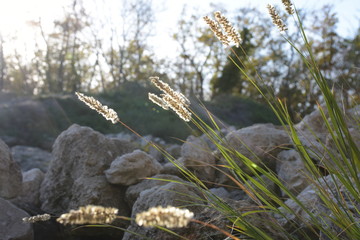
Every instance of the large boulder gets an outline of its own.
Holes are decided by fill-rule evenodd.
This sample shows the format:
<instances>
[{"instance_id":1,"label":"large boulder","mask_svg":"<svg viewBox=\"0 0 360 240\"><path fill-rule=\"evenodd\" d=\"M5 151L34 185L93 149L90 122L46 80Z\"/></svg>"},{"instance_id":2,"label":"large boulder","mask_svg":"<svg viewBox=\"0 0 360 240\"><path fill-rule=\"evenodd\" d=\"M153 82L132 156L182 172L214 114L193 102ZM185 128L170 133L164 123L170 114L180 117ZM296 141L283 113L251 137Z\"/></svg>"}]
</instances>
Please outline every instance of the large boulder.
<instances>
[{"instance_id":1,"label":"large boulder","mask_svg":"<svg viewBox=\"0 0 360 240\"><path fill-rule=\"evenodd\" d=\"M111 164L110 168L105 171L106 177L109 182L113 184L117 184L125 186L129 186L135 184L139 182L143 179L160 173L162 168L161 164L156 161L153 157L146 153L140 150L136 150L131 153L125 154L116 158Z\"/></svg>"},{"instance_id":2,"label":"large boulder","mask_svg":"<svg viewBox=\"0 0 360 240\"><path fill-rule=\"evenodd\" d=\"M0 240L30 240L34 239L32 226L28 223L25 223L21 220L25 217L30 217L26 212L20 209L14 205L10 202L0 197Z\"/></svg>"},{"instance_id":3,"label":"large boulder","mask_svg":"<svg viewBox=\"0 0 360 240\"><path fill-rule=\"evenodd\" d=\"M22 145L28 145L40 147L44 149L50 149L53 142L56 137L64 128L70 124L69 118L68 118L56 99L52 97L44 99L34 99L23 97L19 98L15 98L0 105L0 120L1 124L0 129L0 135L9 146Z\"/></svg>"},{"instance_id":4,"label":"large boulder","mask_svg":"<svg viewBox=\"0 0 360 240\"><path fill-rule=\"evenodd\" d=\"M291 142L289 137L287 133L282 129L277 128L272 124L258 124L237 130L230 133L225 137L225 141L230 149L236 150L243 155L253 161L254 164L264 164L270 168L275 169L276 163L276 155L281 151L284 146L288 146ZM250 173L244 163L240 158L237 162L239 166Z\"/></svg>"},{"instance_id":5,"label":"large boulder","mask_svg":"<svg viewBox=\"0 0 360 240\"><path fill-rule=\"evenodd\" d=\"M186 141L181 148L181 157L178 159L180 163L188 169L194 172L195 175L200 179L207 182L213 182L215 179L215 173L214 166L216 161L215 157L212 153L211 149L205 141L201 138L196 137L192 136L189 136Z\"/></svg>"},{"instance_id":6,"label":"large boulder","mask_svg":"<svg viewBox=\"0 0 360 240\"><path fill-rule=\"evenodd\" d=\"M297 195L303 190L311 183L311 179L309 177L309 173L301 157L297 151L292 149L293 150L285 150L279 153L278 155L277 170L278 176L280 180L289 191L293 194ZM282 195L284 196L286 195L282 190Z\"/></svg>"},{"instance_id":7,"label":"large boulder","mask_svg":"<svg viewBox=\"0 0 360 240\"><path fill-rule=\"evenodd\" d=\"M22 192L20 196L21 201L36 206L36 207L40 207L40 189L42 182L44 178L44 174L40 169L36 168L35 168L23 173L23 179Z\"/></svg>"},{"instance_id":8,"label":"large boulder","mask_svg":"<svg viewBox=\"0 0 360 240\"><path fill-rule=\"evenodd\" d=\"M157 186L161 186L165 185L169 183L169 181L175 181L180 182L184 181L180 178L176 176L164 174L159 174L152 177L153 178L158 179L160 180L149 179L145 179L140 182L140 183L130 186L126 191L126 202L130 205L128 206L132 206L140 195L140 193L148 189L150 189Z\"/></svg>"},{"instance_id":9,"label":"large boulder","mask_svg":"<svg viewBox=\"0 0 360 240\"><path fill-rule=\"evenodd\" d=\"M10 150L8 146L0 139L0 197L7 199L15 198L21 193L22 189L22 175L20 167L12 158Z\"/></svg>"},{"instance_id":10,"label":"large boulder","mask_svg":"<svg viewBox=\"0 0 360 240\"><path fill-rule=\"evenodd\" d=\"M338 211L347 211L342 213L348 215L354 223L356 227L360 228L360 216L358 212L360 205L357 201L357 196L355 197L339 179L334 175L328 175L317 180L317 182L306 187L297 197L297 201L290 199L284 202L292 212L285 210L282 206L278 209L283 213L282 216L276 216L281 224L289 231L296 230L293 228L301 228L310 232L312 227L317 228L314 223L314 221L309 213L313 214L324 228L330 230L341 239L346 239L344 230L337 227L332 220L337 218L334 214L324 203L319 194L318 188L322 188L326 193L326 197L336 205L341 206ZM300 206L297 202L298 200L306 209ZM294 223L298 223L298 226L294 226Z\"/></svg>"},{"instance_id":11,"label":"large boulder","mask_svg":"<svg viewBox=\"0 0 360 240\"><path fill-rule=\"evenodd\" d=\"M75 124L59 135L54 144L52 153L53 157L40 189L40 199L42 203L41 208L46 212L55 214L59 214L85 205L92 204L119 208L119 213L125 215L128 213L126 205L123 200L124 196L124 189L107 182L104 171L109 168L112 161L117 157L134 150L133 145L129 142L116 139L110 139L88 127L82 127Z\"/></svg>"},{"instance_id":12,"label":"large boulder","mask_svg":"<svg viewBox=\"0 0 360 240\"><path fill-rule=\"evenodd\" d=\"M161 206L165 207L168 206L173 206L177 207L181 206L186 205L190 202L195 204L196 203L200 203L199 196L192 191L186 186L182 184L174 183L169 183L162 186L157 186L147 190L141 192L139 197L134 204L132 211L132 218L135 218L137 213L141 212L146 211L152 207ZM131 232L135 232L139 235L134 235L128 232L124 234L123 240L133 240L142 239L138 236L145 236L151 239L160 239L167 240L174 239L174 235L169 234L164 231L154 228L146 228L139 226L133 221L127 230ZM189 210L195 212L199 212L200 208L192 206L193 207L188 207ZM178 229L174 231L181 234L186 229Z\"/></svg>"},{"instance_id":13,"label":"large boulder","mask_svg":"<svg viewBox=\"0 0 360 240\"><path fill-rule=\"evenodd\" d=\"M37 168L44 172L46 172L51 159L51 153L45 150L36 147L24 146L19 145L11 148L11 152L14 160L19 163L20 167L21 167L22 171L26 171L30 170L34 168Z\"/></svg>"}]
</instances>

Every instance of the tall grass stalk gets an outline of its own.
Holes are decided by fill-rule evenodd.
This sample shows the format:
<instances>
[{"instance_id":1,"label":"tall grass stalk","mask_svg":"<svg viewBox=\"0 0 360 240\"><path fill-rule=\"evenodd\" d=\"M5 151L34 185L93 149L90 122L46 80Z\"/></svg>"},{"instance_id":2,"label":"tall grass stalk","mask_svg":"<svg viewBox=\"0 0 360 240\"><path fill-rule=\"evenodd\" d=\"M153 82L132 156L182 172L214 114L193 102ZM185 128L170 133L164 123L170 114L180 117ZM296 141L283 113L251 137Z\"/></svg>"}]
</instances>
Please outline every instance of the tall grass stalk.
<instances>
[{"instance_id":1,"label":"tall grass stalk","mask_svg":"<svg viewBox=\"0 0 360 240\"><path fill-rule=\"evenodd\" d=\"M316 193L330 214L327 216L312 212L311 207L304 204L281 183L276 174L265 166L258 166L254 162L235 150L217 144L218 139L212 138L227 163L226 167L232 170L234 181L258 204L260 209L272 216L279 214L286 218L285 212L294 214L300 222L293 222L294 228L299 230L306 225L311 231L299 232L295 234L290 233L279 224L274 226L282 238L296 239L301 238L311 239L313 235L319 235L320 231L331 239L347 238L360 239L359 215L360 191L359 170L360 164L359 160L360 152L351 135L345 119L345 113L338 104L335 96L321 72L311 48L301 20L295 7L291 12L288 4L287 11L295 15L295 20L302 37L306 52L302 52L286 35L282 36L300 56L322 93L324 106L319 103L318 108L327 130L332 147L323 142L320 142L329 158L324 160L322 156L313 157L313 150L309 149L301 140L299 133L289 114L285 101L276 98L272 90L260 84L264 81L257 72L258 80L247 74L248 69L242 67L242 60L233 49L229 49L236 55L235 59L229 58L238 68L247 80L252 84L268 103L286 130L309 172L308 177L311 181ZM307 220L300 216L287 206L282 198L267 189L264 182L259 180L261 175L265 176L278 186L289 198L297 203L308 216ZM241 219L244 215L235 212L236 219L234 223L240 233L256 239L264 239L273 238L272 234L254 226L245 225ZM247 168L251 170L250 175L237 166L234 155L244 163ZM212 128L200 120L196 125L202 130L213 132ZM275 22L281 31L286 31L285 26L279 17L275 15ZM324 176L315 162L322 163L329 177ZM230 215L235 213L223 207L223 213ZM270 7L272 18L275 13L275 8ZM315 139L320 139L313 132ZM252 214L247 211L246 215ZM329 186L333 183L335 187Z\"/></svg>"},{"instance_id":2,"label":"tall grass stalk","mask_svg":"<svg viewBox=\"0 0 360 240\"><path fill-rule=\"evenodd\" d=\"M191 171L184 166L162 148L151 142L150 143L175 165L190 183L177 182L197 187L202 194L203 199L195 199L202 201L203 205L214 209L222 213L232 224L231 233L224 234L231 238L272 239L312 239L326 236L329 239L360 239L360 174L360 151L353 138L347 124L345 113L338 104L337 100L328 83L320 71L297 10L290 1L282 1L287 12L293 16L302 37L304 48L299 48L284 32L283 37L299 55L322 93L322 102L318 102L318 110L325 125L328 136L328 142L323 142L313 129L308 128L308 134L316 140L324 151L320 154L302 141L302 136L297 126L292 120L285 101L276 97L273 90L265 85L260 73L256 72L256 79L252 77L240 58L233 49L229 48L236 57L230 59L248 81L266 101L278 118L284 129L292 141L294 147L300 156L307 170L306 175L316 195L321 201L323 212L319 209L315 209L304 202L285 185L274 171L261 162L251 160L260 158L253 153L251 159L232 147L220 133L220 129L212 115L204 108L211 123L207 123L193 111L183 95L174 91L166 84L153 77L152 78L164 93L160 97L153 94L149 95L150 99L165 109L172 108L184 121L191 121L193 125L211 140L223 160L221 164L212 167L226 176L238 187L245 192L254 204L251 209L236 209L230 204L209 191L206 184ZM205 20L218 38L227 46L230 42L228 33L236 33L233 29L223 32L218 23L206 16ZM269 10L274 23L278 26L281 31L286 31L286 27L277 14L274 7L269 6ZM134 131L126 125L112 112L108 114L108 109L101 106L102 114L113 122L119 122L141 137ZM275 184L284 194L286 198L268 189L263 177ZM222 19L222 25L230 27L228 20L217 11L215 19ZM288 201L293 201L302 210L303 214L288 205ZM319 168L320 163L326 174ZM157 179L167 181L173 180Z\"/></svg>"}]
</instances>

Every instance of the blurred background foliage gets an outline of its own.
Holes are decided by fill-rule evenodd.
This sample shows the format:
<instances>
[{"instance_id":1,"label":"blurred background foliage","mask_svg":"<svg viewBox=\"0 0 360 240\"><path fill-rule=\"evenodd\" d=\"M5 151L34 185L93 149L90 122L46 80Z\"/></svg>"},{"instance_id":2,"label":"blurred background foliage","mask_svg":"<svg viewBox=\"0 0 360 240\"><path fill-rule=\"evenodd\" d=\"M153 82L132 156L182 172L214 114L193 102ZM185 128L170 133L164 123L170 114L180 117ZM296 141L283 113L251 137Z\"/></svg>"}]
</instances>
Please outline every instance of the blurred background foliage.
<instances>
[{"instance_id":1,"label":"blurred background foliage","mask_svg":"<svg viewBox=\"0 0 360 240\"><path fill-rule=\"evenodd\" d=\"M12 40L0 36L0 91L4 93L13 93L19 96L35 96L40 99L53 94L65 95L80 91L98 97L117 111L121 119L133 126L142 134L152 133L156 136L184 136L188 133L183 123L172 114L159 109L147 101L147 93L150 88L148 81L149 76L156 75L192 99L200 100L222 120L228 124L239 127L257 122L276 122L274 115L263 106L263 99L253 87L225 55L235 56L218 42L205 24L200 24L202 16L191 15L185 6L173 34L173 39L178 46L172 59L160 59L149 44L156 13L151 0L124 1L124 5L120 12L122 18L126 20L126 25L118 26L112 21L96 24L80 1L75 0L65 9L63 18L54 21L52 32L44 31L41 20L35 20L30 23L40 36L34 40L34 52L27 57L15 50L11 53L4 51L5 43ZM255 8L242 8L236 10L236 17L230 20L240 32L243 39L242 49L234 49L251 75L273 90L278 98L286 100L293 120L298 120L313 110L320 94L309 72L297 55L272 25L269 17L262 14ZM299 11L305 23L304 28L309 32L310 40L320 67L331 86L346 106L351 106L359 100L360 86L360 26L352 37L346 38L338 35L336 31L338 19L331 6L326 5L320 10L309 12ZM92 126L96 129L104 132L121 131L121 126L112 126L79 104L73 102L73 98L58 98L58 102L63 108L71 122ZM301 40L294 26L283 16L289 27L288 35L295 43ZM103 36L97 33L104 24L112 24L110 36Z\"/></svg>"}]
</instances>

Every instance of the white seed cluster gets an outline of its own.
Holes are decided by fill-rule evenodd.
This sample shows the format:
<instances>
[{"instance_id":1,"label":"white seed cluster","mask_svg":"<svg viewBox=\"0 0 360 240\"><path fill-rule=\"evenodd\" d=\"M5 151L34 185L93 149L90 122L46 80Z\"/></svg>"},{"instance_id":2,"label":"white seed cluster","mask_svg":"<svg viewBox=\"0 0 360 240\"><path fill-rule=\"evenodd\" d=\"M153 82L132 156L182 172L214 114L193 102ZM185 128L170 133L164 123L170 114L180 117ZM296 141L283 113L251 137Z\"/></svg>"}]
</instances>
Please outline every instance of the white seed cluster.
<instances>
[{"instance_id":1,"label":"white seed cluster","mask_svg":"<svg viewBox=\"0 0 360 240\"><path fill-rule=\"evenodd\" d=\"M87 96L79 92L75 92L75 93L79 99L79 100L83 102L92 109L96 111L108 120L110 120L114 125L119 119L117 113L112 109L105 105L102 105L99 101L92 97Z\"/></svg>"},{"instance_id":2,"label":"white seed cluster","mask_svg":"<svg viewBox=\"0 0 360 240\"><path fill-rule=\"evenodd\" d=\"M234 44L235 42L236 47L239 47L241 42L242 41L240 36L235 29L230 23L229 20L218 11L217 10L214 14L216 21L213 20L206 16L203 18L217 38L225 45L228 46L232 40ZM220 26L222 26L223 29L225 33L224 34Z\"/></svg>"},{"instance_id":3,"label":"white seed cluster","mask_svg":"<svg viewBox=\"0 0 360 240\"><path fill-rule=\"evenodd\" d=\"M148 93L148 97L150 101L151 100L154 103L161 107L165 110L169 110L169 107L165 101L161 98L155 94L151 93Z\"/></svg>"},{"instance_id":4,"label":"white seed cluster","mask_svg":"<svg viewBox=\"0 0 360 240\"><path fill-rule=\"evenodd\" d=\"M165 208L159 206L151 208L147 211L140 213L136 215L136 223L140 226L149 227L156 226L160 226L168 228L179 228L186 227L194 215L192 212L187 209L181 209L173 206L169 206Z\"/></svg>"},{"instance_id":5,"label":"white seed cluster","mask_svg":"<svg viewBox=\"0 0 360 240\"><path fill-rule=\"evenodd\" d=\"M48 214L41 214L43 215L39 215L28 217L23 218L22 221L28 223L33 223L41 221L46 221L50 219L52 217Z\"/></svg>"},{"instance_id":6,"label":"white seed cluster","mask_svg":"<svg viewBox=\"0 0 360 240\"><path fill-rule=\"evenodd\" d=\"M163 108L163 109L168 110L169 108L176 112L177 115L182 119L187 122L191 120L191 112L187 109L190 105L190 101L181 93L173 90L168 84L160 80L159 77L150 77L150 81L160 90L164 93L160 95L162 97L160 97L152 93L148 93L149 100Z\"/></svg>"},{"instance_id":7,"label":"white seed cluster","mask_svg":"<svg viewBox=\"0 0 360 240\"><path fill-rule=\"evenodd\" d=\"M292 4L290 0L282 0L283 6L284 4L286 11L289 12L287 13L291 15L294 14L293 4Z\"/></svg>"},{"instance_id":8,"label":"white seed cluster","mask_svg":"<svg viewBox=\"0 0 360 240\"><path fill-rule=\"evenodd\" d=\"M117 217L118 209L109 207L105 207L92 205L88 205L84 207L81 207L77 210L72 210L71 209L69 213L62 214L58 219L57 217L57 222L58 222L64 225L71 224L108 224L114 221Z\"/></svg>"},{"instance_id":9,"label":"white seed cluster","mask_svg":"<svg viewBox=\"0 0 360 240\"><path fill-rule=\"evenodd\" d=\"M280 31L283 32L287 30L287 28L286 26L280 17L276 10L272 5L268 4L267 6L269 14L272 19L273 24L277 26Z\"/></svg>"}]
</instances>

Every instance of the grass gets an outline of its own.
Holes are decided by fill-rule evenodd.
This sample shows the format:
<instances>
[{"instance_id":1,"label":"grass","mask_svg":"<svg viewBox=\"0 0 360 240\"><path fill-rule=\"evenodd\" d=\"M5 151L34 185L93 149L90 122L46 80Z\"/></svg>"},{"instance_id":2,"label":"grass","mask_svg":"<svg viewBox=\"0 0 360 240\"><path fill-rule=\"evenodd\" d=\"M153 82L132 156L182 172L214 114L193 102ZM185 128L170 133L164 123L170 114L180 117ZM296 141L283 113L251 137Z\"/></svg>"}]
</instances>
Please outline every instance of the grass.
<instances>
[{"instance_id":1,"label":"grass","mask_svg":"<svg viewBox=\"0 0 360 240\"><path fill-rule=\"evenodd\" d=\"M298 153L307 169L307 177L312 184L313 194L319 199L317 207L311 206L299 195L293 194L278 177L276 172L261 164L257 164L249 158L230 146L219 133L220 128L205 107L204 110L208 115L210 122L205 122L202 118L180 101L174 102L165 102L174 110L185 107L192 112L191 124L199 131L207 136L216 147L221 156L225 161L222 166L212 166L223 173L237 186L245 192L254 204L252 209L245 211L240 211L209 191L204 183L192 172L183 166L174 158L158 146L154 145L161 152L183 173L184 177L202 193L206 200L203 206L212 208L226 217L231 223L231 229L217 229L229 238L236 239L244 238L257 239L312 239L321 237L325 239L360 239L360 151L354 140L348 125L348 120L346 114L338 104L337 100L319 69L297 11L293 8L294 19L298 24L305 50L301 50L290 40L284 35L285 40L292 46L301 57L322 93L323 103L317 106L325 125L329 141L325 142L311 129L308 130L324 150L325 155L316 155L310 147L301 141L300 135L296 125L292 121L285 102L276 98L271 90L261 85L264 81L258 73L259 79L254 79L247 75L247 69L242 69L242 59L238 57L232 60L242 73L264 98L293 142L294 148ZM279 196L278 192L271 191L267 186L264 177L277 186L287 197ZM175 99L179 96L171 90L163 91ZM288 11L291 6L288 1L283 1ZM358 119L355 125L356 131L360 131ZM278 19L275 23L280 24L279 28L284 29ZM276 12L272 11L272 17L277 18ZM247 168L240 167L239 161ZM323 168L319 168L318 163L321 163ZM215 229L217 226L208 226ZM181 110L176 113L181 115ZM214 33L219 35L219 31Z\"/></svg>"}]
</instances>

